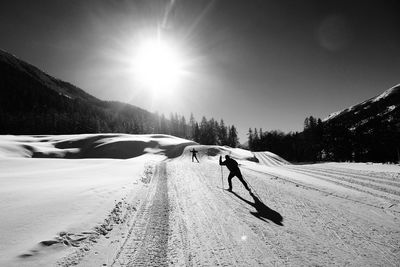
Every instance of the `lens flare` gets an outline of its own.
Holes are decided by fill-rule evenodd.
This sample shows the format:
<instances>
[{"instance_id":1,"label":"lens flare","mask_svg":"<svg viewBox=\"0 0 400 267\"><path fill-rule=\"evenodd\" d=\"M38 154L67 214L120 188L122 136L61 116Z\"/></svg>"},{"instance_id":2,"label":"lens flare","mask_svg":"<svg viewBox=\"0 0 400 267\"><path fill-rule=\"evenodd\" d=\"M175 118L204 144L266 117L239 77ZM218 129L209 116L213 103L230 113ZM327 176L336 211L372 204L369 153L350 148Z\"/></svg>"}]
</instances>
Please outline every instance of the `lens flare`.
<instances>
[{"instance_id":1,"label":"lens flare","mask_svg":"<svg viewBox=\"0 0 400 267\"><path fill-rule=\"evenodd\" d=\"M134 69L137 80L150 89L156 92L169 91L174 89L181 78L182 66L182 60L177 48L170 44L158 40L153 41L148 41L143 43L138 49L137 54L134 60Z\"/></svg>"}]
</instances>

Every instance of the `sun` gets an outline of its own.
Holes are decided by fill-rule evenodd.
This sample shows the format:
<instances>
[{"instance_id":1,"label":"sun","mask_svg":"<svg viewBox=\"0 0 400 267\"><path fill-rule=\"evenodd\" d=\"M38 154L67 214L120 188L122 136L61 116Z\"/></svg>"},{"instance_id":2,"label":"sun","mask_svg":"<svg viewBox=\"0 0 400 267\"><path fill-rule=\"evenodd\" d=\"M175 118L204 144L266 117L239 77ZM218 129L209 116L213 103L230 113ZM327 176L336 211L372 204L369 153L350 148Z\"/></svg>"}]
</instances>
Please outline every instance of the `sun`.
<instances>
[{"instance_id":1,"label":"sun","mask_svg":"<svg viewBox=\"0 0 400 267\"><path fill-rule=\"evenodd\" d=\"M158 40L154 40L150 41L147 41L143 43L138 47L136 55L133 62L135 75L138 81L149 89L156 93L169 92L176 88L181 77L183 62L182 58L177 48L171 44Z\"/></svg>"}]
</instances>

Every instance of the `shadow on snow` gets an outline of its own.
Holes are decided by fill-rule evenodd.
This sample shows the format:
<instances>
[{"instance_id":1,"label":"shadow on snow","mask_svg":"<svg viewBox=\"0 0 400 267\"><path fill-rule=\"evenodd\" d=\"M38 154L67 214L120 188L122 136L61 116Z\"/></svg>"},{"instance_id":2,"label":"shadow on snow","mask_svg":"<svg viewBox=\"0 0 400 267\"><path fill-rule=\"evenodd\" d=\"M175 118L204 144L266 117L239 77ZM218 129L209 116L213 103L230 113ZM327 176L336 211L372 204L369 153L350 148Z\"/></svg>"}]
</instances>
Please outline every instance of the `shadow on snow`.
<instances>
[{"instance_id":1,"label":"shadow on snow","mask_svg":"<svg viewBox=\"0 0 400 267\"><path fill-rule=\"evenodd\" d=\"M276 211L271 209L267 206L256 196L252 193L250 193L250 194L254 201L254 203L247 200L242 197L236 193L234 192L230 192L234 195L241 200L245 202L256 209L256 212L250 212L252 215L263 221L267 222L266 219L271 221L278 225L283 226L282 221L283 221L283 217Z\"/></svg>"}]
</instances>

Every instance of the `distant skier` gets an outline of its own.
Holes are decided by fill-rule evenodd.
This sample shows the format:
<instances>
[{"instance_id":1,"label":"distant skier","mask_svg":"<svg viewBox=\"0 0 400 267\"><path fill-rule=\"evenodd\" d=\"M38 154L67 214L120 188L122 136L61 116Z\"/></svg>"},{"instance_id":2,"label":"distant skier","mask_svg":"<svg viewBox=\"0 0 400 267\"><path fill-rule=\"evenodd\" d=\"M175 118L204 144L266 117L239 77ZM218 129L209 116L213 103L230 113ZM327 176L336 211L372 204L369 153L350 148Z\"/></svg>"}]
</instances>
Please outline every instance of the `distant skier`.
<instances>
[{"instance_id":1,"label":"distant skier","mask_svg":"<svg viewBox=\"0 0 400 267\"><path fill-rule=\"evenodd\" d=\"M234 176L238 177L238 178L247 190L251 193L251 191L247 184L244 180L242 176L241 172L238 166L238 163L227 155L225 157L226 161L222 161L222 156L220 156L219 161L220 166L224 165L228 168L230 172L228 178L228 182L229 186L228 191L232 191L232 181L231 181Z\"/></svg>"},{"instance_id":2,"label":"distant skier","mask_svg":"<svg viewBox=\"0 0 400 267\"><path fill-rule=\"evenodd\" d=\"M196 154L199 152L197 151L193 148L190 152L192 153L192 161L193 163L195 158L198 163L199 163L199 159L198 161Z\"/></svg>"}]
</instances>

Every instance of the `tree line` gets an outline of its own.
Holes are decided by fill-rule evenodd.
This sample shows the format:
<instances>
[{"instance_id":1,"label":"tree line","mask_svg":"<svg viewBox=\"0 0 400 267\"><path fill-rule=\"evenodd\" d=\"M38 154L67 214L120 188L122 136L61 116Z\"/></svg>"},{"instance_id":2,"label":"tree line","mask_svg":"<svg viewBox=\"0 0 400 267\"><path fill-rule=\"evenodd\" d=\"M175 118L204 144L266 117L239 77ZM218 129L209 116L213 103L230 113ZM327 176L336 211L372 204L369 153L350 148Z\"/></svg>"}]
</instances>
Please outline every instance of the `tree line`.
<instances>
[{"instance_id":1,"label":"tree line","mask_svg":"<svg viewBox=\"0 0 400 267\"><path fill-rule=\"evenodd\" d=\"M238 134L235 126L226 126L222 118L219 123L212 118L208 120L203 116L200 124L195 121L192 114L190 120L190 124L191 134L190 139L191 139L201 144L208 145L226 145L232 147L237 147L239 144Z\"/></svg>"},{"instance_id":2,"label":"tree line","mask_svg":"<svg viewBox=\"0 0 400 267\"><path fill-rule=\"evenodd\" d=\"M321 119L310 116L305 119L303 131L284 133L280 131L267 131L263 132L262 129L249 129L248 134L249 149L253 151L270 151L277 154L290 161L301 162L333 161L378 162L399 162L400 158L400 132L397 126L389 121L373 118L366 124L362 124L358 127L350 128L339 121L333 122L322 122Z\"/></svg>"},{"instance_id":3,"label":"tree line","mask_svg":"<svg viewBox=\"0 0 400 267\"><path fill-rule=\"evenodd\" d=\"M61 94L56 91L47 89L41 84L34 81L18 77L15 82L6 85L9 90L0 90L0 134L27 134L32 135L55 134L111 133L146 134L168 134L192 140L205 145L228 145L235 148L239 144L236 126L227 126L222 119L218 122L213 118L209 119L202 117L201 121L197 122L192 113L188 122L184 116L172 113L168 118L163 114L153 113L128 104L112 101L102 101L95 98L91 99L71 98Z\"/></svg>"}]
</instances>

